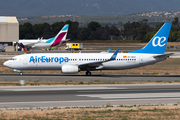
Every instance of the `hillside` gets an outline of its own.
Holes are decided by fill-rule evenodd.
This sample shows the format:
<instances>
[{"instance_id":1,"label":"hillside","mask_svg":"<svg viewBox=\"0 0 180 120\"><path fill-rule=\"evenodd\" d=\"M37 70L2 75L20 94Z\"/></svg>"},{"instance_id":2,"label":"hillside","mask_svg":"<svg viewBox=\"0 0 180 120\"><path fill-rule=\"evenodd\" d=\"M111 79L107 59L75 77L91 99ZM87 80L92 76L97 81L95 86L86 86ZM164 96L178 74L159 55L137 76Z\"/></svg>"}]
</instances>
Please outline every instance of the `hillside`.
<instances>
[{"instance_id":1,"label":"hillside","mask_svg":"<svg viewBox=\"0 0 180 120\"><path fill-rule=\"evenodd\" d=\"M179 11L180 0L171 0L169 3L169 0L62 0L64 1L56 0L1 0L0 9L0 15L7 16L11 15L12 16L22 17L35 16L56 15L78 15L97 16L122 15L126 14L137 13L147 12L156 11Z\"/></svg>"}]
</instances>

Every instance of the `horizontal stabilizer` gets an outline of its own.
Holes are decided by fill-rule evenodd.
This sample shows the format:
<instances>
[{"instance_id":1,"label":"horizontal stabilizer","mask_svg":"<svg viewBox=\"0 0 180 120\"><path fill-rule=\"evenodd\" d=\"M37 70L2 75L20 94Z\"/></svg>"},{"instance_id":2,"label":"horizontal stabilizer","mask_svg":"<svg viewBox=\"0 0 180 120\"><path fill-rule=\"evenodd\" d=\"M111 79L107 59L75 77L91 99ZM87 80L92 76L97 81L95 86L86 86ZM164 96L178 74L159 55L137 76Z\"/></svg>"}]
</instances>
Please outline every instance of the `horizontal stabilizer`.
<instances>
[{"instance_id":1,"label":"horizontal stabilizer","mask_svg":"<svg viewBox=\"0 0 180 120\"><path fill-rule=\"evenodd\" d=\"M61 41L65 42L63 41L69 41L71 39L66 39Z\"/></svg>"},{"instance_id":2,"label":"horizontal stabilizer","mask_svg":"<svg viewBox=\"0 0 180 120\"><path fill-rule=\"evenodd\" d=\"M156 55L155 54L154 58L158 57L162 57L169 56L173 55L175 53L164 53L166 54Z\"/></svg>"}]
</instances>

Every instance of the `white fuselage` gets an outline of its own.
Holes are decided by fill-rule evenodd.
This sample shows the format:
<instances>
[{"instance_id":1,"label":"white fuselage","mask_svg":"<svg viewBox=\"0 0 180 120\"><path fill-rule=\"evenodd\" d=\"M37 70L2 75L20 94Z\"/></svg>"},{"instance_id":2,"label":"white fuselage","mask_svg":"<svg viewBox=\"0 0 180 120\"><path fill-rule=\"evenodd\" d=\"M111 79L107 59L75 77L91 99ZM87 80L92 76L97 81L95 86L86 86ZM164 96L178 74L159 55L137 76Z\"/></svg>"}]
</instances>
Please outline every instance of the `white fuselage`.
<instances>
[{"instance_id":1,"label":"white fuselage","mask_svg":"<svg viewBox=\"0 0 180 120\"><path fill-rule=\"evenodd\" d=\"M108 59L110 59L113 54L114 53L40 53L36 54L29 54L16 56L12 58L12 59L5 62L4 65L13 69L22 70L61 70L62 66L65 65L69 65L78 66L83 64L95 62L100 61L104 61ZM166 59L166 57L161 57L157 58L152 56L158 55L156 54L149 54L131 53L118 53L116 59L111 61L105 62L104 62L99 66L92 69L91 65L89 70L119 70L133 68L147 65L155 63ZM85 71L88 69L84 68L86 69L80 69Z\"/></svg>"},{"instance_id":2,"label":"white fuselage","mask_svg":"<svg viewBox=\"0 0 180 120\"><path fill-rule=\"evenodd\" d=\"M26 46L34 48L36 47L37 48L49 47L53 44L51 43L46 43L46 41L48 40L44 39L40 41L38 40L19 40L19 43L21 43Z\"/></svg>"},{"instance_id":3,"label":"white fuselage","mask_svg":"<svg viewBox=\"0 0 180 120\"><path fill-rule=\"evenodd\" d=\"M54 43L50 42L50 43L45 42L48 40L44 39L40 41L38 40L19 40L19 43L21 43L26 46L28 47L35 48L39 48L52 47L50 46ZM57 45L55 46L59 46L64 43L63 42L63 41L62 41Z\"/></svg>"}]
</instances>

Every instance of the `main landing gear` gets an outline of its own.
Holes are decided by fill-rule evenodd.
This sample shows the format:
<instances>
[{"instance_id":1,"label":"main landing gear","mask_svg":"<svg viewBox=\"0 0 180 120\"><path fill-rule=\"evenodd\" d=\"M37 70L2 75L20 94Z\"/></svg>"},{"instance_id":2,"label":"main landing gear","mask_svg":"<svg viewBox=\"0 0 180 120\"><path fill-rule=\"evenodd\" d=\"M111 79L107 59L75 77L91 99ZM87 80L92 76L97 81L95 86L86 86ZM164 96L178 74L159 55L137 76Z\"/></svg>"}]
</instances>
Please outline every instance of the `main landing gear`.
<instances>
[{"instance_id":1,"label":"main landing gear","mask_svg":"<svg viewBox=\"0 0 180 120\"><path fill-rule=\"evenodd\" d=\"M87 71L86 74L86 76L91 76L91 72L89 71Z\"/></svg>"}]
</instances>

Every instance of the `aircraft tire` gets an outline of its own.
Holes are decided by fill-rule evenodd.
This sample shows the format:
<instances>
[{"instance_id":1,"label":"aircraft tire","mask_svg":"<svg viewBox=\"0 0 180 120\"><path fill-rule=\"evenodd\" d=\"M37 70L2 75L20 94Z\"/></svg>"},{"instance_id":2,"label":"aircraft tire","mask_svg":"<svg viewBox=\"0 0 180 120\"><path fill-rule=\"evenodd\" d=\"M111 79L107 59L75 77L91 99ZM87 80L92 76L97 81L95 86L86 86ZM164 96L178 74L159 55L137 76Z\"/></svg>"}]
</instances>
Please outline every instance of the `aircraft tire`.
<instances>
[{"instance_id":1,"label":"aircraft tire","mask_svg":"<svg viewBox=\"0 0 180 120\"><path fill-rule=\"evenodd\" d=\"M22 76L24 74L21 72L18 74Z\"/></svg>"},{"instance_id":2,"label":"aircraft tire","mask_svg":"<svg viewBox=\"0 0 180 120\"><path fill-rule=\"evenodd\" d=\"M86 74L86 76L91 76L91 72L87 71Z\"/></svg>"}]
</instances>

